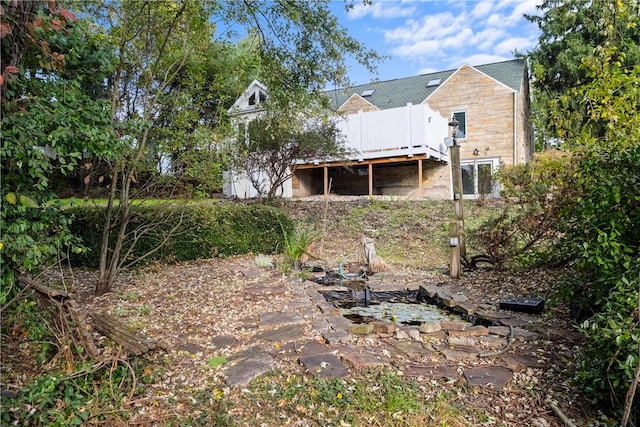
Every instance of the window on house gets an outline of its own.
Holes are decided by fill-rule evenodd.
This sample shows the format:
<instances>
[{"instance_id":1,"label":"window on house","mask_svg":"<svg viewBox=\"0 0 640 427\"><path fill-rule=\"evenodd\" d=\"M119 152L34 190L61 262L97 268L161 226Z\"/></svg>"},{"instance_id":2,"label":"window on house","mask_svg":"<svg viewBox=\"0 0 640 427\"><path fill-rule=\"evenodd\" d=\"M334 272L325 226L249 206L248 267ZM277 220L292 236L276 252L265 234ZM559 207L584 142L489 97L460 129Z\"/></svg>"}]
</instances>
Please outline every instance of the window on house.
<instances>
[{"instance_id":1,"label":"window on house","mask_svg":"<svg viewBox=\"0 0 640 427\"><path fill-rule=\"evenodd\" d=\"M458 131L457 134L457 138L461 138L462 139L466 138L467 133L466 116L466 112L462 111L456 111L458 112L453 112L453 116L459 123Z\"/></svg>"},{"instance_id":2,"label":"window on house","mask_svg":"<svg viewBox=\"0 0 640 427\"><path fill-rule=\"evenodd\" d=\"M249 105L255 105L266 101L266 95L265 93L261 91L257 91L252 94L249 98Z\"/></svg>"},{"instance_id":3,"label":"window on house","mask_svg":"<svg viewBox=\"0 0 640 427\"><path fill-rule=\"evenodd\" d=\"M475 197L497 196L497 189L494 183L493 176L493 172L498 163L497 160L462 162L461 166L462 174L463 195Z\"/></svg>"},{"instance_id":4,"label":"window on house","mask_svg":"<svg viewBox=\"0 0 640 427\"><path fill-rule=\"evenodd\" d=\"M249 123L244 122L240 122L236 124L237 134L237 140L239 143L243 143L248 146L249 141L248 124Z\"/></svg>"},{"instance_id":5,"label":"window on house","mask_svg":"<svg viewBox=\"0 0 640 427\"><path fill-rule=\"evenodd\" d=\"M372 95L375 91L375 89L366 89L368 90L364 90L361 94L362 97L368 97Z\"/></svg>"}]
</instances>

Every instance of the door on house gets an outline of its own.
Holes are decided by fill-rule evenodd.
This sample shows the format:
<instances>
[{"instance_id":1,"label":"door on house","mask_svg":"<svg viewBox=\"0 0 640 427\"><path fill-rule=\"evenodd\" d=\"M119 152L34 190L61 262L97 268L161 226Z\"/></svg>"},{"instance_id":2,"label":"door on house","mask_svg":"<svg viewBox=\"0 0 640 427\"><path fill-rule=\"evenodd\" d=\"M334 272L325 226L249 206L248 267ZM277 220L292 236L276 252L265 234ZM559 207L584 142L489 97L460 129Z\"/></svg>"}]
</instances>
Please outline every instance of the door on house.
<instances>
[{"instance_id":1,"label":"door on house","mask_svg":"<svg viewBox=\"0 0 640 427\"><path fill-rule=\"evenodd\" d=\"M493 177L494 171L498 165L498 160L484 159L483 160L465 161L461 162L462 175L463 193L464 196L470 198L493 197L499 196L497 184L494 181Z\"/></svg>"}]
</instances>

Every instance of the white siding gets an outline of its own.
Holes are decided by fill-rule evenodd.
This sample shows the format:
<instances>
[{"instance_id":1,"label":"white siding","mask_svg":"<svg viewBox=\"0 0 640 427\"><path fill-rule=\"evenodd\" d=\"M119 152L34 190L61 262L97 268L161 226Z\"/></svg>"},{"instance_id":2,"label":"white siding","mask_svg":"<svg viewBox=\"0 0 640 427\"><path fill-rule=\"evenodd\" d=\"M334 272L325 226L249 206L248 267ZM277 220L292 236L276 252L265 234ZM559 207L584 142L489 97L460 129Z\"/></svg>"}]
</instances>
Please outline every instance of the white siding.
<instances>
[{"instance_id":1,"label":"white siding","mask_svg":"<svg viewBox=\"0 0 640 427\"><path fill-rule=\"evenodd\" d=\"M236 197L242 199L256 198L259 197L258 191L253 186L244 173L234 173L230 171L226 171L222 173L224 179L223 194L227 197ZM288 198L292 197L292 180L288 179L283 185L282 184L276 193L276 197L281 197ZM265 183L269 181L266 176L262 179Z\"/></svg>"}]
</instances>

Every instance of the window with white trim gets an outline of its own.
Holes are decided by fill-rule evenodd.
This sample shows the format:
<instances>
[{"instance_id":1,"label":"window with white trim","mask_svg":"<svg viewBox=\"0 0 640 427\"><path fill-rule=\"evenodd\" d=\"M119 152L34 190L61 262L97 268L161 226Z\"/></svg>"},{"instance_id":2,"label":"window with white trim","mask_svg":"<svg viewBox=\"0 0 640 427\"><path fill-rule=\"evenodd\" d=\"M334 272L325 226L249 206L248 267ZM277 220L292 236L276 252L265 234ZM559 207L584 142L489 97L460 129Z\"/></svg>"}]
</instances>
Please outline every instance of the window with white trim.
<instances>
[{"instance_id":1,"label":"window with white trim","mask_svg":"<svg viewBox=\"0 0 640 427\"><path fill-rule=\"evenodd\" d=\"M467 125L466 112L464 111L454 111L453 116L459 123L457 134L457 138L461 139L465 139L467 136Z\"/></svg>"}]
</instances>

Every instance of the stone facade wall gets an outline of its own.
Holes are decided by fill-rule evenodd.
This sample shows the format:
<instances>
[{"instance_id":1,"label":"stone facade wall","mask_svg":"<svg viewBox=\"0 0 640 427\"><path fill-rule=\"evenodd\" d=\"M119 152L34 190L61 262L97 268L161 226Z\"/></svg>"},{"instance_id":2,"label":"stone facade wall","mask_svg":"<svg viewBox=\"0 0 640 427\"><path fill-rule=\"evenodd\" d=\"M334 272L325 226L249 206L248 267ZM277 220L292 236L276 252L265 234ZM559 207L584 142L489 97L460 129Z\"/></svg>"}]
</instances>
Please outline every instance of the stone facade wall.
<instances>
[{"instance_id":1,"label":"stone facade wall","mask_svg":"<svg viewBox=\"0 0 640 427\"><path fill-rule=\"evenodd\" d=\"M514 158L514 96L513 91L473 68L468 66L463 66L438 88L426 101L430 107L447 117L451 117L453 112L460 111L466 111L467 133L466 138L458 139L462 160L480 160L484 158L499 158L502 163L509 165L513 164ZM522 127L518 132L517 139L521 141L525 138ZM477 148L479 155L472 154Z\"/></svg>"},{"instance_id":2,"label":"stone facade wall","mask_svg":"<svg viewBox=\"0 0 640 427\"><path fill-rule=\"evenodd\" d=\"M319 194L323 194L324 188L324 173L323 168L315 168L309 169L297 170L292 178L292 191L293 197L305 197Z\"/></svg>"},{"instance_id":3,"label":"stone facade wall","mask_svg":"<svg viewBox=\"0 0 640 427\"><path fill-rule=\"evenodd\" d=\"M340 107L339 111L342 113L351 114L355 114L361 111L365 112L378 111L379 109L365 99L358 95L354 95L346 102Z\"/></svg>"},{"instance_id":4,"label":"stone facade wall","mask_svg":"<svg viewBox=\"0 0 640 427\"><path fill-rule=\"evenodd\" d=\"M373 165L373 195L390 195L438 199L446 199L450 197L450 184L449 165L430 161L423 161L423 174L422 193L419 192L418 177L418 161L406 162L396 165L391 164L379 165ZM368 164L359 164L351 167L330 167L328 173L331 184L331 194L348 195L369 195L369 189ZM298 170L292 180L293 197L304 197L323 194L323 167Z\"/></svg>"},{"instance_id":5,"label":"stone facade wall","mask_svg":"<svg viewBox=\"0 0 640 427\"><path fill-rule=\"evenodd\" d=\"M451 181L450 164L438 164L433 167L424 169L423 174L424 179L423 184L423 197L431 199L451 199Z\"/></svg>"}]
</instances>

